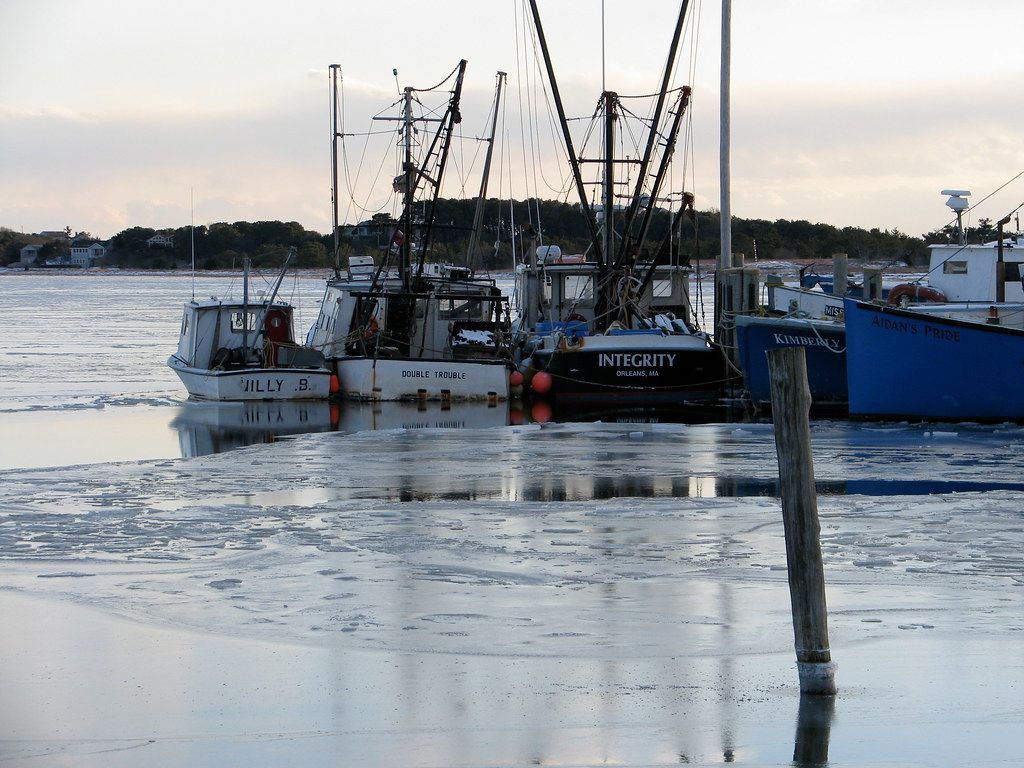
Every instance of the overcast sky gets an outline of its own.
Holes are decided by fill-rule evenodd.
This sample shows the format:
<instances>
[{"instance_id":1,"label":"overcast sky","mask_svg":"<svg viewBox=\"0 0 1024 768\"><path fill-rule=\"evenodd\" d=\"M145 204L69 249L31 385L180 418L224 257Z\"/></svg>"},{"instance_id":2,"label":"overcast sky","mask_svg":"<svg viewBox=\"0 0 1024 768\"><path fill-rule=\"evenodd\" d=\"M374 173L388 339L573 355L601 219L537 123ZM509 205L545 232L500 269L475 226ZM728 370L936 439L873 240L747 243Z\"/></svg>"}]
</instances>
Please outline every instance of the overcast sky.
<instances>
[{"instance_id":1,"label":"overcast sky","mask_svg":"<svg viewBox=\"0 0 1024 768\"><path fill-rule=\"evenodd\" d=\"M401 85L427 86L443 78L461 57L469 60L463 107L463 134L482 135L498 69L510 72L506 118L511 145L518 140L517 18L520 0L356 1L346 0L238 1L0 0L0 225L28 232L70 226L105 238L129 226L172 227L189 223L189 191L194 187L196 222L290 219L326 233L330 228L327 65L338 62L344 74L347 131L369 130L369 117L397 99L394 67ZM978 201L1024 169L1024 103L1019 95L1024 67L1024 1L1010 0L733 0L733 214L744 217L805 219L839 225L875 226L920 234L950 221L938 191L946 187L970 189ZM607 87L623 93L651 91L657 81L678 8L677 0L633 0L607 3ZM571 113L589 113L601 89L600 1L539 0L559 79ZM700 208L718 207L718 75L720 2L693 0L689 43L698 30L693 103L693 187ZM998 218L1024 201L1024 178L982 204L973 217ZM372 192L365 167L356 196L367 208L347 215L352 222L381 202L394 168L388 167ZM471 149L460 148L461 164L445 194L472 193ZM523 198L527 189L521 174L507 174L490 189ZM520 149L510 149L513 169L524 166Z\"/></svg>"}]
</instances>

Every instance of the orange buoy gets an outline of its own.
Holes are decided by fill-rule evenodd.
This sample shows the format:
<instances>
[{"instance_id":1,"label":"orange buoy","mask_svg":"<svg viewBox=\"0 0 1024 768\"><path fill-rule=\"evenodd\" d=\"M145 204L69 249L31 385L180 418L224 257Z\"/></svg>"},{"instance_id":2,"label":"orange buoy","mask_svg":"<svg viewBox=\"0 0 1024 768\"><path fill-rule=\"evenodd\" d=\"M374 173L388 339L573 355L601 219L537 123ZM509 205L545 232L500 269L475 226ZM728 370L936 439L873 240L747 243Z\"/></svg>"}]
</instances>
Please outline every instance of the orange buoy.
<instances>
[{"instance_id":1,"label":"orange buoy","mask_svg":"<svg viewBox=\"0 0 1024 768\"><path fill-rule=\"evenodd\" d=\"M539 371L532 376L531 387L534 392L542 395L547 393L551 390L553 383L553 378L550 373L543 371Z\"/></svg>"},{"instance_id":2,"label":"orange buoy","mask_svg":"<svg viewBox=\"0 0 1024 768\"><path fill-rule=\"evenodd\" d=\"M329 384L329 391L331 395L336 395L340 390L340 382L337 374L331 374Z\"/></svg>"}]
</instances>

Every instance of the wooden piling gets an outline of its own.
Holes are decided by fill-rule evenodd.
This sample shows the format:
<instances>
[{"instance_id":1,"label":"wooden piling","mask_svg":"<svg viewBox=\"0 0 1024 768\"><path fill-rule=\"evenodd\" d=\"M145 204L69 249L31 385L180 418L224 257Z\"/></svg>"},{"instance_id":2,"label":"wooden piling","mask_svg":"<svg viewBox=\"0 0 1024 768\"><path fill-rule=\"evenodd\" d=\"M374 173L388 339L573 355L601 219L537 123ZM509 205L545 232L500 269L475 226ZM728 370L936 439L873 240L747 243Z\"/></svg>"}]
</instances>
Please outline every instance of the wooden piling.
<instances>
[{"instance_id":1,"label":"wooden piling","mask_svg":"<svg viewBox=\"0 0 1024 768\"><path fill-rule=\"evenodd\" d=\"M778 460L795 646L801 693L828 695L835 694L835 666L831 660L828 636L825 590L809 424L810 395L807 376L805 352L802 347L784 347L767 351L770 380L773 417Z\"/></svg>"},{"instance_id":2,"label":"wooden piling","mask_svg":"<svg viewBox=\"0 0 1024 768\"><path fill-rule=\"evenodd\" d=\"M879 268L864 268L863 273L863 292L862 297L864 302L880 301L882 296L882 270Z\"/></svg>"},{"instance_id":3,"label":"wooden piling","mask_svg":"<svg viewBox=\"0 0 1024 768\"><path fill-rule=\"evenodd\" d=\"M715 310L717 315L716 340L735 365L739 366L739 355L736 341L735 326L735 316L752 313L758 305L760 274L759 269L748 267L725 269L717 275L716 300ZM742 254L733 254L742 259Z\"/></svg>"},{"instance_id":4,"label":"wooden piling","mask_svg":"<svg viewBox=\"0 0 1024 768\"><path fill-rule=\"evenodd\" d=\"M832 255L833 265L833 295L841 297L846 294L848 285L848 255L845 253L836 253Z\"/></svg>"}]
</instances>

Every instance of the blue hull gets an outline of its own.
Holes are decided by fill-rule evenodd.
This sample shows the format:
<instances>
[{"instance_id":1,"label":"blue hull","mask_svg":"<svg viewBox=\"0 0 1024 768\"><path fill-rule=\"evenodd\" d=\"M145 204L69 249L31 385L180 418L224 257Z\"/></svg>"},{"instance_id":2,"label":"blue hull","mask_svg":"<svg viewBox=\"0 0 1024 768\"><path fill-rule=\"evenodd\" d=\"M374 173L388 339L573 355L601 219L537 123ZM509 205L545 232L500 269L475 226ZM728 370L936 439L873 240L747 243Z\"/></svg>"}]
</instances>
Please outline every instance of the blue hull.
<instances>
[{"instance_id":1,"label":"blue hull","mask_svg":"<svg viewBox=\"0 0 1024 768\"><path fill-rule=\"evenodd\" d=\"M1024 330L929 316L910 311L845 300L850 414L860 416L905 418L910 417L944 420L1024 419Z\"/></svg>"},{"instance_id":2,"label":"blue hull","mask_svg":"<svg viewBox=\"0 0 1024 768\"><path fill-rule=\"evenodd\" d=\"M745 386L753 401L764 402L770 401L770 386L766 351L777 348L799 346L805 349L809 386L813 403L820 405L841 405L847 402L847 360L845 352L845 333L843 325L830 321L803 319L741 316L736 318L736 335L741 367L743 371Z\"/></svg>"}]
</instances>

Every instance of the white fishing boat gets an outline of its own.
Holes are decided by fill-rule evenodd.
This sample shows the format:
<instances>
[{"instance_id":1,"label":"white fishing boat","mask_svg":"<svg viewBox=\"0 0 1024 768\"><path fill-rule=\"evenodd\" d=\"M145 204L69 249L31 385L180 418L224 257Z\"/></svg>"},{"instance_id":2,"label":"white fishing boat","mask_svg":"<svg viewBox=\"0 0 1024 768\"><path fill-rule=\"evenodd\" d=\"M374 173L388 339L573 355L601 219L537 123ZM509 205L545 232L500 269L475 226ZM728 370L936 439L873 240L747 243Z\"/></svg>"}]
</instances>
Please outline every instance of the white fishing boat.
<instances>
[{"instance_id":1,"label":"white fishing boat","mask_svg":"<svg viewBox=\"0 0 1024 768\"><path fill-rule=\"evenodd\" d=\"M440 124L432 140L422 142L424 152L414 157L413 136L421 119L413 115L418 89L405 87L401 121L402 172L394 180L394 190L402 194L403 212L391 228L388 248L377 265L372 256L350 256L347 272L341 271L337 238L337 66L332 66L333 116L332 144L335 251L335 274L327 283L318 318L307 336L307 343L326 357L332 370L337 373L342 397L370 401L499 401L508 399L510 359L508 302L491 278L476 277L470 268L427 263L426 259L453 126L459 121L459 101L466 62L462 61L453 73L455 79L444 116L428 120ZM504 78L499 76L498 95Z\"/></svg>"},{"instance_id":2,"label":"white fishing boat","mask_svg":"<svg viewBox=\"0 0 1024 768\"><path fill-rule=\"evenodd\" d=\"M177 351L169 357L167 364L179 377L192 398L220 401L292 400L324 399L330 395L332 374L325 365L323 354L295 342L293 328L293 309L290 304L275 299L285 272L283 268L270 295L264 300L251 304L248 294L248 260L246 260L242 301L213 298L202 300L193 299L184 306Z\"/></svg>"}]
</instances>

